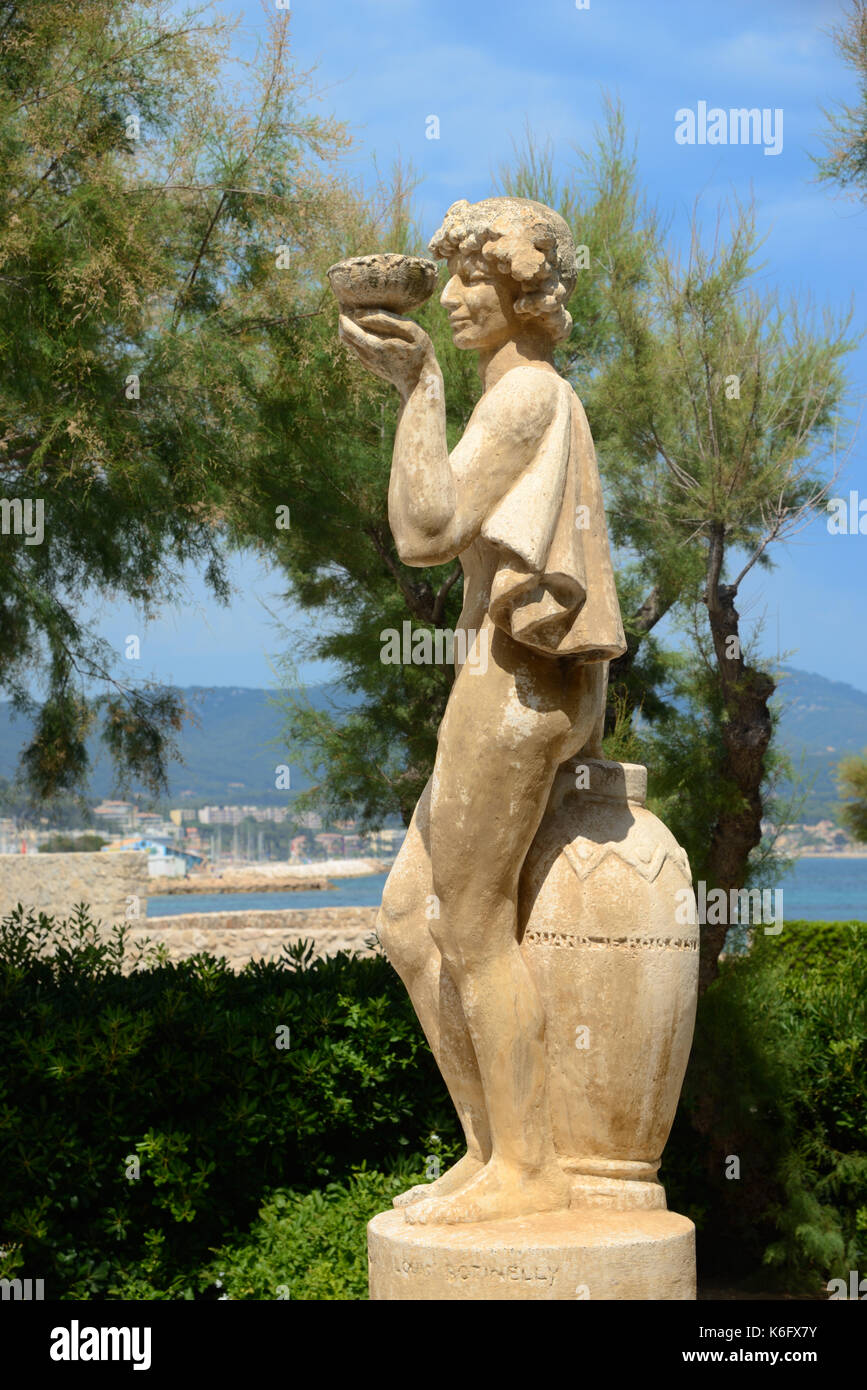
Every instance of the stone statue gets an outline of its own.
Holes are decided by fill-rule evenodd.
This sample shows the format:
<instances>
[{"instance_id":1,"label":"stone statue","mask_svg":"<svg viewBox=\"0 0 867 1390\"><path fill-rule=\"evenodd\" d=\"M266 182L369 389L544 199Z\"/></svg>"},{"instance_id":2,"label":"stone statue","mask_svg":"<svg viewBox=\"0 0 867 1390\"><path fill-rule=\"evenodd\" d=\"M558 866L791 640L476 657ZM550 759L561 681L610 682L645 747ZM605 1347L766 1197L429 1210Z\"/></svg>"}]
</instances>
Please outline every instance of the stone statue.
<instances>
[{"instance_id":1,"label":"stone statue","mask_svg":"<svg viewBox=\"0 0 867 1390\"><path fill-rule=\"evenodd\" d=\"M568 1245L578 1272L598 1269L586 1247L596 1213L626 1213L652 1222L640 1241L678 1246L671 1293L601 1293L609 1273L594 1273L596 1297L689 1297L692 1224L667 1211L656 1169L671 1125L692 1037L698 957L695 925L675 921L678 893L692 896L688 863L673 838L644 808L644 769L604 761L602 745L608 662L625 650L593 443L582 403L554 366L553 349L571 330L567 304L577 279L572 234L559 214L529 199L498 198L453 204L429 246L451 274L441 297L458 348L476 351L483 391L457 447L447 451L443 378L429 337L405 312L433 292L434 263L402 256L369 256L331 267L332 286L341 303L340 336L367 369L395 385L401 397L389 493L389 519L399 556L407 565L428 566L460 558L464 580L456 679L439 732L436 762L385 888L377 931L408 991L462 1123L468 1151L437 1181L404 1193L371 1225L372 1297L499 1297L496 1268L488 1291L448 1292L448 1261L419 1283L413 1255L374 1279L374 1242L440 1254L477 1233L483 1247L520 1226L538 1261L537 1223L555 1220L557 1251ZM581 1297L547 1290L547 1274L531 1297ZM657 1234L651 1217L683 1223Z\"/></svg>"}]
</instances>

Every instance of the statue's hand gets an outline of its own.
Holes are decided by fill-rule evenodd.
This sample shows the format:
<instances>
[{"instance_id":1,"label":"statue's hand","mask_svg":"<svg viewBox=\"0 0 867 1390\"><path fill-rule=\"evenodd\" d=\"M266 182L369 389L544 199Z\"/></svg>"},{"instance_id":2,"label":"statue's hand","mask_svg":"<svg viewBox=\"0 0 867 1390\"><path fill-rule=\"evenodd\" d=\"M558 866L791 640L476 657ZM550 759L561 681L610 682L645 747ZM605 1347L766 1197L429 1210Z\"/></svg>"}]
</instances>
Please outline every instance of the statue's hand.
<instances>
[{"instance_id":1,"label":"statue's hand","mask_svg":"<svg viewBox=\"0 0 867 1390\"><path fill-rule=\"evenodd\" d=\"M342 341L354 351L365 368L374 374L394 385L405 399L417 385L425 365L435 365L436 360L432 342L426 331L413 321L383 310L358 310L352 316L341 314L339 320L339 335Z\"/></svg>"}]
</instances>

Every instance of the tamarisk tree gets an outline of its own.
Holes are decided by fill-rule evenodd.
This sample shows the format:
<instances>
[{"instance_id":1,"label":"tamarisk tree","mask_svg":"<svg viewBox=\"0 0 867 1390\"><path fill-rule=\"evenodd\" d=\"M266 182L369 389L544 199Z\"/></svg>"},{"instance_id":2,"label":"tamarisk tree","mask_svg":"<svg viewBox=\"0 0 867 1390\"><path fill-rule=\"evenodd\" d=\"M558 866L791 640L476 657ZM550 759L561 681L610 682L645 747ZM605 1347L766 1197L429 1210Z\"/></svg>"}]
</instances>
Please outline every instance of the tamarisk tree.
<instances>
[{"instance_id":1,"label":"tamarisk tree","mask_svg":"<svg viewBox=\"0 0 867 1390\"><path fill-rule=\"evenodd\" d=\"M736 210L727 237L718 228L714 246L705 248L695 219L685 261L663 252L656 257L651 282L623 326L626 352L599 375L596 400L606 400L604 443L631 464L621 486L609 470L621 528L635 544L645 531L643 520L631 535L630 519L655 509L672 541L692 554L677 601L685 609L704 608L705 625L694 619L697 638L693 649L712 687L719 743L712 784L701 789L715 809L706 852L694 866L712 885L728 891L747 882L751 856L762 840L763 796L773 724L774 676L743 632L737 602L750 572L771 564L771 548L802 530L825 507L835 468L839 414L844 388L840 359L852 345L846 334L848 321L820 326L794 302L784 306L775 292L754 290L756 235L753 210ZM713 977L727 925L704 926L702 972L704 985Z\"/></svg>"},{"instance_id":2,"label":"tamarisk tree","mask_svg":"<svg viewBox=\"0 0 867 1390\"><path fill-rule=\"evenodd\" d=\"M629 651L610 668L610 724L619 715L618 738L623 736L624 710L632 748L648 758L656 807L688 849L695 878L727 891L744 886L762 861L762 818L777 766L773 740L775 675L743 628L738 602L749 576L772 564L773 550L824 511L836 470L837 436L845 388L841 361L851 347L848 315L835 322L756 284L758 241L754 208L735 206L708 243L693 212L686 252L679 251L635 191L635 160L625 152L622 113L610 104L597 151L583 159L585 178L558 184L545 157L529 147L506 182L508 190L545 198L569 218L589 245L589 266L579 276L570 310L576 322L566 362L587 410L606 487L606 508L618 555L618 580ZM714 977L727 930L726 923L703 925L701 988ZM666 614L684 630L680 651L664 651L653 635Z\"/></svg>"},{"instance_id":3,"label":"tamarisk tree","mask_svg":"<svg viewBox=\"0 0 867 1390\"><path fill-rule=\"evenodd\" d=\"M859 87L857 104L840 103L835 109L826 112L826 154L815 159L820 180L837 185L849 196L863 202L867 196L867 0L848 0L840 22L832 30L834 46L839 55L855 74Z\"/></svg>"},{"instance_id":4,"label":"tamarisk tree","mask_svg":"<svg viewBox=\"0 0 867 1390\"><path fill-rule=\"evenodd\" d=\"M842 760L837 766L837 778L841 799L840 819L856 840L867 843L867 749L859 755L852 755Z\"/></svg>"},{"instance_id":5,"label":"tamarisk tree","mask_svg":"<svg viewBox=\"0 0 867 1390\"><path fill-rule=\"evenodd\" d=\"M336 195L331 164L348 142L343 128L305 112L310 85L290 63L288 15L273 15L267 41L245 75L237 98L230 96L226 25L204 4L183 14L165 0L0 0L0 500L0 684L16 706L34 716L34 732L22 762L37 797L81 785L87 770L86 735L98 722L119 771L158 789L184 712L176 693L124 675L135 668L94 633L84 614L94 599L124 598L148 613L181 594L184 565L200 566L216 596L226 597L222 546L226 492L242 493L244 463L261 445L260 389L272 368L266 333L309 311L303 258L321 223L333 221Z\"/></svg>"}]
</instances>

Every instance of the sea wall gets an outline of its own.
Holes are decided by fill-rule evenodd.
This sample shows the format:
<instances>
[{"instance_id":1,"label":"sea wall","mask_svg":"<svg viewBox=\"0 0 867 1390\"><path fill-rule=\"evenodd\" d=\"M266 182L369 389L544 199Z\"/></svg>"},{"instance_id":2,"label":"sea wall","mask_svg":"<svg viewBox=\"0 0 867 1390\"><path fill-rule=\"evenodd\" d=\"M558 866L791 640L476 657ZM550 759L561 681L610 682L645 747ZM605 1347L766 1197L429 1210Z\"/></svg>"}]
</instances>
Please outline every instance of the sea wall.
<instances>
[{"instance_id":1,"label":"sea wall","mask_svg":"<svg viewBox=\"0 0 867 1390\"><path fill-rule=\"evenodd\" d=\"M285 944L305 939L313 940L315 956L332 955L341 950L354 950L366 955L372 953L364 942L374 934L377 907L327 907L310 909L244 910L151 917L132 924L131 940L141 941L148 937L153 944L165 944L171 960L181 960L201 951L224 957L233 968L239 969L252 959L277 959Z\"/></svg>"},{"instance_id":2,"label":"sea wall","mask_svg":"<svg viewBox=\"0 0 867 1390\"><path fill-rule=\"evenodd\" d=\"M141 850L108 853L92 852L12 855L0 855L0 917L8 915L19 902L35 911L66 918L80 902L88 904L92 917L108 925L121 921L141 920L145 915L150 883L147 870L148 855Z\"/></svg>"}]
</instances>

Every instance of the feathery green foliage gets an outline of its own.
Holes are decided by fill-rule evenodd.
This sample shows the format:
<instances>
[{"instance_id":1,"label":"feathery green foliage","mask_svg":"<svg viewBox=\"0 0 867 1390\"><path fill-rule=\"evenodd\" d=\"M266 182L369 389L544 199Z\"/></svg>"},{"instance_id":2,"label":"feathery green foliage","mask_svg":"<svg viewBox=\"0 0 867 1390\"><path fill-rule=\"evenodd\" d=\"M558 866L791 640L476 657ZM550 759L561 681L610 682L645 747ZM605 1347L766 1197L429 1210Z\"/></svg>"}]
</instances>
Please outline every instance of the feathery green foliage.
<instances>
[{"instance_id":1,"label":"feathery green foliage","mask_svg":"<svg viewBox=\"0 0 867 1390\"><path fill-rule=\"evenodd\" d=\"M867 842L867 750L859 756L850 756L841 761L837 769L838 784L843 804L840 811L840 819L843 824L858 841Z\"/></svg>"},{"instance_id":2,"label":"feathery green foliage","mask_svg":"<svg viewBox=\"0 0 867 1390\"><path fill-rule=\"evenodd\" d=\"M827 123L825 139L827 152L824 157L815 158L820 180L837 184L849 194L862 202L867 194L867 0L849 0L841 21L832 31L834 45L839 55L854 72L858 81L859 99L856 105L840 103L835 110L825 112Z\"/></svg>"},{"instance_id":3,"label":"feathery green foliage","mask_svg":"<svg viewBox=\"0 0 867 1390\"><path fill-rule=\"evenodd\" d=\"M841 362L854 345L845 315L838 323L760 287L755 208L734 206L725 225L721 214L709 239L694 213L686 253L679 252L658 215L638 194L636 156L626 146L623 110L609 101L595 150L581 152L576 174L555 178L551 152L536 146L531 135L501 179L505 191L546 200L566 217L590 255L570 303L575 328L560 361L585 403L606 488L606 510L617 553L618 586L629 650L610 666L611 711L641 713L637 747L644 745L653 794L674 813L675 829L688 851L695 876L715 887L741 887L773 859L761 830L781 769L772 741L774 677L742 630L735 602L750 571L773 564L773 545L795 533L824 508L832 478L845 383ZM701 987L711 982L725 937L725 924L703 931ZM678 654L649 639L666 615L678 623L686 639Z\"/></svg>"},{"instance_id":4,"label":"feathery green foliage","mask_svg":"<svg viewBox=\"0 0 867 1390\"><path fill-rule=\"evenodd\" d=\"M0 537L0 682L18 707L33 713L37 725L22 764L38 797L82 785L87 772L86 735L98 720L120 778L160 789L184 713L178 695L123 675L119 654L90 630L81 613L94 597L127 599L145 615L183 594L183 566L199 566L216 596L225 598L223 491L243 491L247 460L261 438L257 391L271 373L266 332L310 309L303 258L321 220L334 220L335 183L327 170L348 140L341 127L303 112L307 88L289 61L287 15L274 16L267 44L249 70L247 95L233 97L226 79L227 26L203 5L181 17L166 0L86 0L72 8L59 0L0 0L0 493L11 516ZM27 518L26 505L44 508L43 537Z\"/></svg>"}]
</instances>

